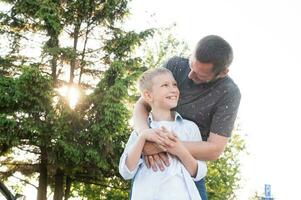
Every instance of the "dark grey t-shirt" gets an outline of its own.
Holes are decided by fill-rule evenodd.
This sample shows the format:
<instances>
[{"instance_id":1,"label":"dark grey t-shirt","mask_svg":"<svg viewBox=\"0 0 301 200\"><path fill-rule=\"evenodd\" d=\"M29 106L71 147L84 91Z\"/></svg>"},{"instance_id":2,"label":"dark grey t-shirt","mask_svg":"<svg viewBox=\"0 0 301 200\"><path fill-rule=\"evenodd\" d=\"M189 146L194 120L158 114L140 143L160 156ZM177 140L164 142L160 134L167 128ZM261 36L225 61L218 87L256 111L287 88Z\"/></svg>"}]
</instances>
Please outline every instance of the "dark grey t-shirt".
<instances>
[{"instance_id":1,"label":"dark grey t-shirt","mask_svg":"<svg viewBox=\"0 0 301 200\"><path fill-rule=\"evenodd\" d=\"M230 137L236 117L240 101L241 95L238 87L229 76L215 80L216 81L210 83L196 84L187 77L190 71L189 60L185 58L173 57L166 62L164 66L170 70L171 70L177 82L180 92L180 96L178 105L174 110L178 112L185 118L195 122L198 126L202 135L203 140L207 140L210 132L212 132L226 137Z\"/></svg>"}]
</instances>

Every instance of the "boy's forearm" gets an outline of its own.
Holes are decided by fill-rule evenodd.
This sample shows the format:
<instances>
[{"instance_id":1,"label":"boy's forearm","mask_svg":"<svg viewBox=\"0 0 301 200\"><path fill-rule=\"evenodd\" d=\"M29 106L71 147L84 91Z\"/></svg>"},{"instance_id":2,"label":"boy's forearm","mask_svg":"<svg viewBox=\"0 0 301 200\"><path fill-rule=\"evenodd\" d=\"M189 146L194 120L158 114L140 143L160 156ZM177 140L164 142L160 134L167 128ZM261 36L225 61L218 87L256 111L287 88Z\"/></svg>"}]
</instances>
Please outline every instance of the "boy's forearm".
<instances>
[{"instance_id":1,"label":"boy's forearm","mask_svg":"<svg viewBox=\"0 0 301 200\"><path fill-rule=\"evenodd\" d=\"M147 118L149 111L150 113L150 108L148 104L141 98L136 102L133 113L134 129L140 134L142 130L149 128L148 124L147 123Z\"/></svg>"},{"instance_id":2,"label":"boy's forearm","mask_svg":"<svg viewBox=\"0 0 301 200\"><path fill-rule=\"evenodd\" d=\"M134 170L137 165L138 162L141 156L143 147L145 143L145 139L143 137L139 136L138 139L134 145L128 153L127 156L126 161L125 163L127 167L130 171Z\"/></svg>"},{"instance_id":3,"label":"boy's forearm","mask_svg":"<svg viewBox=\"0 0 301 200\"><path fill-rule=\"evenodd\" d=\"M190 154L188 150L183 150L178 156L178 157L189 173L192 177L195 177L197 173L198 167L197 160Z\"/></svg>"}]
</instances>

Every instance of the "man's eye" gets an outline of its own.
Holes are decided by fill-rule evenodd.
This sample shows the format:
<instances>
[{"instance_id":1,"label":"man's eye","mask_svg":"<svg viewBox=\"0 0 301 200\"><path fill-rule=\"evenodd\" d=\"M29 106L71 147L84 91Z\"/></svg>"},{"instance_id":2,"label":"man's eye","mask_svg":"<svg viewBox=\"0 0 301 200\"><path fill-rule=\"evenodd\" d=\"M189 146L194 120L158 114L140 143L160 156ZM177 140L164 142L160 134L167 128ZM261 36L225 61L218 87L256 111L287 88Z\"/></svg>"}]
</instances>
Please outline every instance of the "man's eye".
<instances>
[{"instance_id":1,"label":"man's eye","mask_svg":"<svg viewBox=\"0 0 301 200\"><path fill-rule=\"evenodd\" d=\"M169 85L165 84L162 84L161 87L167 87Z\"/></svg>"}]
</instances>

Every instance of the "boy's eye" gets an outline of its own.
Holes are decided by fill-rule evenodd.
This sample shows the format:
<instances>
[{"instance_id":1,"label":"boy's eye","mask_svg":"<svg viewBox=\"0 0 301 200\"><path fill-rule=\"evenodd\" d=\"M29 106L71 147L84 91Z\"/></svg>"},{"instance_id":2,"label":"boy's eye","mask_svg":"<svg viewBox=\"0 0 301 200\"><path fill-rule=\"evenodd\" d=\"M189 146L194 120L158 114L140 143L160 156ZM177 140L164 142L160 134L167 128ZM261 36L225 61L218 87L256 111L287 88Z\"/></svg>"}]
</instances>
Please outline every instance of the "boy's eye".
<instances>
[{"instance_id":1,"label":"boy's eye","mask_svg":"<svg viewBox=\"0 0 301 200\"><path fill-rule=\"evenodd\" d=\"M161 87L167 87L169 85L167 84L162 84Z\"/></svg>"}]
</instances>

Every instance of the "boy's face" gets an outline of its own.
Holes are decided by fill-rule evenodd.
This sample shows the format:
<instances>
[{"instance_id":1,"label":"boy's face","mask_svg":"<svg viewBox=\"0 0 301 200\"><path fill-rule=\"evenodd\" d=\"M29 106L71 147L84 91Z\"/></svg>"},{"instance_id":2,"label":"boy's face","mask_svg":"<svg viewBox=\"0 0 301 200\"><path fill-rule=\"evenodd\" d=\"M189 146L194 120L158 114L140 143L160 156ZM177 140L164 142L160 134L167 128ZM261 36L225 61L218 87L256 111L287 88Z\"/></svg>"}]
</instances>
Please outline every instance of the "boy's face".
<instances>
[{"instance_id":1,"label":"boy's face","mask_svg":"<svg viewBox=\"0 0 301 200\"><path fill-rule=\"evenodd\" d=\"M176 107L179 97L179 92L176 81L172 75L168 73L166 73L156 76L152 79L152 90L150 91L146 91L146 99L151 105L153 110L154 109L158 109L158 108L162 109L166 109L170 110L172 108Z\"/></svg>"}]
</instances>

